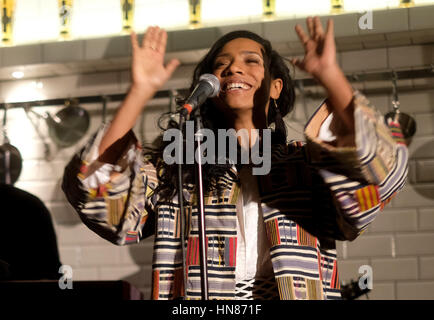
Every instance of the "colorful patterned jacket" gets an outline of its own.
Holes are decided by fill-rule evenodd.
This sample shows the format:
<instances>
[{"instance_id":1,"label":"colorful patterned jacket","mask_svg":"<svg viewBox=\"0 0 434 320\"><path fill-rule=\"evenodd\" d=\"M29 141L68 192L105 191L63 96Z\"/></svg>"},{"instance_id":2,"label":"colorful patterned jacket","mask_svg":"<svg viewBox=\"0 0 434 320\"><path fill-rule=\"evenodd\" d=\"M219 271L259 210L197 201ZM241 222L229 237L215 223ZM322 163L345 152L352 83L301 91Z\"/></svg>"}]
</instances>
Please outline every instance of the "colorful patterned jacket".
<instances>
[{"instance_id":1,"label":"colorful patterned jacket","mask_svg":"<svg viewBox=\"0 0 434 320\"><path fill-rule=\"evenodd\" d=\"M397 123L384 124L383 118L362 94L355 92L353 99L355 126L355 133L340 132L333 120L330 127L337 138L334 142L321 141L318 137L320 126L331 112L325 101L310 119L305 129L306 143L292 142L286 146L273 150L271 172L265 176L258 176L258 185L272 263L281 299L341 299L337 265L335 240L353 240L363 232L393 195L403 187L407 174L408 151ZM98 163L98 145L104 133L103 127L79 154L74 157L66 168L62 187L68 199L88 227L104 238L118 245L136 243L148 236L155 234L153 258L152 299L173 299L183 295L182 255L179 212L176 195L171 202L163 201L153 191L158 183L155 167L142 156L142 152L132 134L130 141L115 165ZM224 196L220 198L211 193L205 197L207 262L210 299L234 299L237 239L236 226L236 204L240 187L225 176L221 178L227 186ZM198 227L198 216L194 194L184 190L189 200L186 236L187 299L200 299L200 283ZM118 173L108 181L94 178L97 170Z\"/></svg>"}]
</instances>

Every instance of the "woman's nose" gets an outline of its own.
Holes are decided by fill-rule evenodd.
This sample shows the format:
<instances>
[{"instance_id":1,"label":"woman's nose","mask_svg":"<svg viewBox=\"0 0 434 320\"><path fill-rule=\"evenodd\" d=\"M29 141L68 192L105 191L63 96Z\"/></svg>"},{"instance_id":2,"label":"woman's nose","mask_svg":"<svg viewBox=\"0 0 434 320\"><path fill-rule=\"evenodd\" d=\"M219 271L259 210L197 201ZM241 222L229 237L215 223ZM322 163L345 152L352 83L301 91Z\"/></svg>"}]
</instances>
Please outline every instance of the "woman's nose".
<instances>
[{"instance_id":1,"label":"woman's nose","mask_svg":"<svg viewBox=\"0 0 434 320\"><path fill-rule=\"evenodd\" d=\"M230 64L229 64L225 70L225 75L240 74L244 73L244 71L240 62L234 61Z\"/></svg>"}]
</instances>

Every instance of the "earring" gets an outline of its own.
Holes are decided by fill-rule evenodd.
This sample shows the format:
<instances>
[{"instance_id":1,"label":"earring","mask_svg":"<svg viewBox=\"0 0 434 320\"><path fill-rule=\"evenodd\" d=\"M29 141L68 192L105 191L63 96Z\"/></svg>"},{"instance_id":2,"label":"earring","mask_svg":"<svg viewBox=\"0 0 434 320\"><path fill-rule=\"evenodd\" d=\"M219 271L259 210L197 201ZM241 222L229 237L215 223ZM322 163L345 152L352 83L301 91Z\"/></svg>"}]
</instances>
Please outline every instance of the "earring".
<instances>
[{"instance_id":1,"label":"earring","mask_svg":"<svg viewBox=\"0 0 434 320\"><path fill-rule=\"evenodd\" d=\"M273 101L274 107L274 122L276 126L276 121L278 117L281 118L280 111L277 104L276 100L273 98L270 99ZM267 121L269 121L269 117L268 116L266 117L267 123L267 127L271 126L269 125L271 124ZM270 109L269 112L270 114Z\"/></svg>"},{"instance_id":2,"label":"earring","mask_svg":"<svg viewBox=\"0 0 434 320\"><path fill-rule=\"evenodd\" d=\"M275 99L273 99L274 104L275 108L276 115L278 112L280 115L280 109L278 107L277 103Z\"/></svg>"},{"instance_id":3,"label":"earring","mask_svg":"<svg viewBox=\"0 0 434 320\"><path fill-rule=\"evenodd\" d=\"M280 142L284 144L286 143L286 127L281 114L280 111L280 110L275 99L273 99L275 108L275 120L274 118L275 126L275 132L279 138Z\"/></svg>"}]
</instances>

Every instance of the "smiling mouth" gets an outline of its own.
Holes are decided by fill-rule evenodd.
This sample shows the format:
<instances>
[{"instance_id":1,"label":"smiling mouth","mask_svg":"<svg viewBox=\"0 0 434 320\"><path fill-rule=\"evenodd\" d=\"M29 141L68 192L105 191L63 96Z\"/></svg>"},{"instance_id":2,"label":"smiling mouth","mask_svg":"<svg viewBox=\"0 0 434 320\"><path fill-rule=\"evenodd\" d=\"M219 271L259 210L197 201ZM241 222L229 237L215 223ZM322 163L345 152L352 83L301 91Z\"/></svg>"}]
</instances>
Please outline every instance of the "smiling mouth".
<instances>
[{"instance_id":1,"label":"smiling mouth","mask_svg":"<svg viewBox=\"0 0 434 320\"><path fill-rule=\"evenodd\" d=\"M227 82L229 83L225 83L222 89L222 91L226 93L229 92L237 90L249 90L252 86L246 83L242 82Z\"/></svg>"}]
</instances>

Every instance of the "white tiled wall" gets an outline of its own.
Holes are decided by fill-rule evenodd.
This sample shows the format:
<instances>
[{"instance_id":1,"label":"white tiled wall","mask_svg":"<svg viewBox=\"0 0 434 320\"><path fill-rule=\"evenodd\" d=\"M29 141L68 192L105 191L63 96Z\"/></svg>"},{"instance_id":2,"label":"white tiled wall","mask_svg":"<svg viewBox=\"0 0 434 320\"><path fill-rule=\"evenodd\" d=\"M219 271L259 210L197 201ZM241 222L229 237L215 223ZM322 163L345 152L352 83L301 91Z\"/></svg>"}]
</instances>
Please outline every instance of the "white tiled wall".
<instances>
[{"instance_id":1,"label":"white tiled wall","mask_svg":"<svg viewBox=\"0 0 434 320\"><path fill-rule=\"evenodd\" d=\"M416 118L418 130L410 148L411 160L409 177L411 181L378 217L365 234L350 243L338 242L340 276L343 281L359 278L359 266L370 265L373 270L374 286L369 299L434 299L434 128L434 90L422 92L416 91L400 95L402 111L409 113ZM91 128L85 138L70 148L59 150L49 141L44 121L38 121L43 140L37 134L21 108L8 111L8 126L11 143L18 147L24 158L23 170L17 186L29 191L40 197L51 211L57 235L62 263L72 265L74 280L104 280L123 279L129 281L143 291L148 298L150 290L152 251L152 238L133 246L117 247L96 235L85 227L66 201L60 187L63 168L69 159L85 142L102 121L97 113L101 106L95 104L86 106L92 112ZM340 53L340 61L347 72L390 67L413 66L433 63L433 45L424 45L346 52ZM129 79L129 73L124 71L41 79L44 85L42 94L49 99L81 95L125 92ZM159 113L167 109L167 101L163 99L149 108L144 118L145 138L149 141L157 134L155 123ZM390 95L368 96L382 112L390 111ZM304 116L300 101L295 112L294 137L300 138ZM0 100L5 101L11 91L23 81L0 82ZM44 157L44 140L50 144L51 154L48 162ZM307 100L307 108L310 115L319 101ZM34 108L38 113L47 110L53 113L60 108ZM112 101L109 105L109 114L119 105ZM355 84L357 88L372 87L372 84ZM181 76L175 81L183 81ZM138 132L140 124L134 129Z\"/></svg>"}]
</instances>

